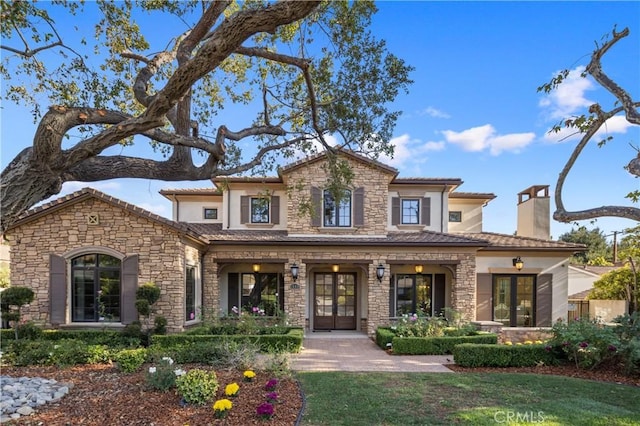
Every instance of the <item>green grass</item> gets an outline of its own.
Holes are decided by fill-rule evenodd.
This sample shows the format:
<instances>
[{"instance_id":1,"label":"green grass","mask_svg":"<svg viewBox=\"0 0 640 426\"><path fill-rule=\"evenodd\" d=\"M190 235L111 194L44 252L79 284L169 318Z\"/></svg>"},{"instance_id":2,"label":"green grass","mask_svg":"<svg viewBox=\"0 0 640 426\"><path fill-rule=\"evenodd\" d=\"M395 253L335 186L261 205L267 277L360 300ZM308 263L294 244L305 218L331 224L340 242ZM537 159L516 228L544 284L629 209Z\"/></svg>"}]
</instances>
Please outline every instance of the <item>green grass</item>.
<instances>
[{"instance_id":1,"label":"green grass","mask_svg":"<svg viewBox=\"0 0 640 426\"><path fill-rule=\"evenodd\" d=\"M306 405L302 425L328 425L334 426L449 425L455 424L470 425L529 424L546 425L640 425L640 388L557 376L507 373L470 373L458 374L428 373L357 373L335 372L301 372L297 375L306 396Z\"/></svg>"}]
</instances>

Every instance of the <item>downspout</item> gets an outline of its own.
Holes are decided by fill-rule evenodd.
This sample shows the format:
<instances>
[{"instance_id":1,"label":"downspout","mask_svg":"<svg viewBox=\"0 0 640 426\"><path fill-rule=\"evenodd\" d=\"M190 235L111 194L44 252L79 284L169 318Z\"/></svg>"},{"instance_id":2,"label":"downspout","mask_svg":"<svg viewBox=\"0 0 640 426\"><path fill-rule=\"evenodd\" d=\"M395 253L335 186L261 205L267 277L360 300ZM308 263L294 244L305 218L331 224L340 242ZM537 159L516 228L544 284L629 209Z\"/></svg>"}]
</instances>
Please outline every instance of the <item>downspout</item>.
<instances>
[{"instance_id":1,"label":"downspout","mask_svg":"<svg viewBox=\"0 0 640 426\"><path fill-rule=\"evenodd\" d=\"M179 204L179 200L176 196L175 200L176 202L176 221L179 222L180 220L180 213Z\"/></svg>"},{"instance_id":2,"label":"downspout","mask_svg":"<svg viewBox=\"0 0 640 426\"><path fill-rule=\"evenodd\" d=\"M227 229L231 228L230 227L231 207L231 191L230 187L227 187L228 194L227 201Z\"/></svg>"},{"instance_id":3,"label":"downspout","mask_svg":"<svg viewBox=\"0 0 640 426\"><path fill-rule=\"evenodd\" d=\"M444 185L441 194L441 233L444 233L444 225L445 221L444 212L444 194L448 186Z\"/></svg>"}]
</instances>

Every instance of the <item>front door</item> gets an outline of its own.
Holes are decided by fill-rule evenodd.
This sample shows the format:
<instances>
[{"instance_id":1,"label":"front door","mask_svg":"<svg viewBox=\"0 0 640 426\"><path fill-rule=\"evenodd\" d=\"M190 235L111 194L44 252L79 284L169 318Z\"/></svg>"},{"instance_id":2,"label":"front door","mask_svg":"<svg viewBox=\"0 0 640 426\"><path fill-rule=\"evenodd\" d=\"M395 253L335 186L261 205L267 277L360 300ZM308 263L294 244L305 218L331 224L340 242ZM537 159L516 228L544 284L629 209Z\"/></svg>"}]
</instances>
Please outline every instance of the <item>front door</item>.
<instances>
[{"instance_id":1,"label":"front door","mask_svg":"<svg viewBox=\"0 0 640 426\"><path fill-rule=\"evenodd\" d=\"M316 273L314 287L314 330L352 330L356 329L356 273Z\"/></svg>"}]
</instances>

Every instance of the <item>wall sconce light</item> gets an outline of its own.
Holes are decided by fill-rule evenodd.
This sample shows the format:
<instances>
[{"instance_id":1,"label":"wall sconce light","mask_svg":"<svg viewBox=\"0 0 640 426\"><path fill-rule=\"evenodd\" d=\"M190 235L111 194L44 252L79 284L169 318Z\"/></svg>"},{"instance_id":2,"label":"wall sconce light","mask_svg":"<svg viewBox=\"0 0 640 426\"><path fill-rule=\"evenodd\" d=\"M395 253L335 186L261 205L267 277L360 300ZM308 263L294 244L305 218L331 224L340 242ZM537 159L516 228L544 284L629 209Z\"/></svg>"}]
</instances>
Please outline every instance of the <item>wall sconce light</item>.
<instances>
[{"instance_id":1,"label":"wall sconce light","mask_svg":"<svg viewBox=\"0 0 640 426\"><path fill-rule=\"evenodd\" d=\"M335 273L339 272L339 266L338 264L334 264L333 266L332 264L332 271Z\"/></svg>"},{"instance_id":2,"label":"wall sconce light","mask_svg":"<svg viewBox=\"0 0 640 426\"><path fill-rule=\"evenodd\" d=\"M519 255L517 257L512 259L513 266L519 271L524 267L524 263Z\"/></svg>"},{"instance_id":3,"label":"wall sconce light","mask_svg":"<svg viewBox=\"0 0 640 426\"><path fill-rule=\"evenodd\" d=\"M385 270L385 266L381 263L377 266L376 271L376 276L379 282L382 282L382 280L384 276Z\"/></svg>"},{"instance_id":4,"label":"wall sconce light","mask_svg":"<svg viewBox=\"0 0 640 426\"><path fill-rule=\"evenodd\" d=\"M415 272L418 274L422 274L423 272L423 265L415 265Z\"/></svg>"},{"instance_id":5,"label":"wall sconce light","mask_svg":"<svg viewBox=\"0 0 640 426\"><path fill-rule=\"evenodd\" d=\"M298 263L293 263L290 268L291 275L294 282L297 281L299 270L299 266L296 264Z\"/></svg>"},{"instance_id":6,"label":"wall sconce light","mask_svg":"<svg viewBox=\"0 0 640 426\"><path fill-rule=\"evenodd\" d=\"M252 265L252 269L254 273L259 273L261 268L261 265L257 263Z\"/></svg>"}]
</instances>

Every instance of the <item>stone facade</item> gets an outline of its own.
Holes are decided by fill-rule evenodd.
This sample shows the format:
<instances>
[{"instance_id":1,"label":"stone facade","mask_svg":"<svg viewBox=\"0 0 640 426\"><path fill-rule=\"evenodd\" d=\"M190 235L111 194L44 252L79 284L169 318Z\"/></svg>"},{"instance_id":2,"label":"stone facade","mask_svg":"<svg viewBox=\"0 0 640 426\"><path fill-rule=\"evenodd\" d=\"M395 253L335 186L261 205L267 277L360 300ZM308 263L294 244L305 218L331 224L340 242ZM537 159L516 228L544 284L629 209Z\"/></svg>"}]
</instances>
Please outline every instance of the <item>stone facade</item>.
<instances>
[{"instance_id":1,"label":"stone facade","mask_svg":"<svg viewBox=\"0 0 640 426\"><path fill-rule=\"evenodd\" d=\"M11 247L11 281L13 285L31 287L36 294L35 299L24 311L25 317L45 326L50 326L49 299L49 254L66 257L68 265L72 257L90 253L104 253L121 257L134 254L139 255L138 280L140 284L151 280L161 288L161 298L154 306L156 314L165 316L169 322L168 331L182 330L184 303L185 257L196 258L198 250L187 245L179 233L168 227L95 198L89 198L31 221L12 230L9 239ZM91 214L97 221L88 218Z\"/></svg>"}]
</instances>

